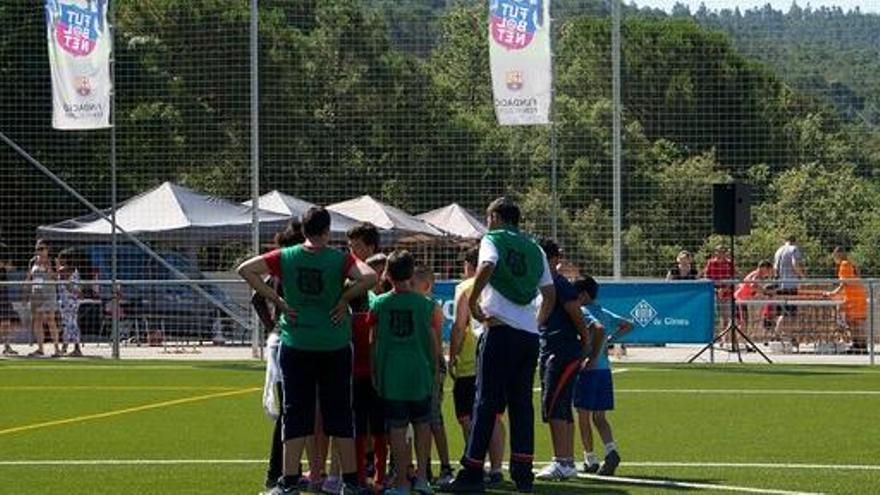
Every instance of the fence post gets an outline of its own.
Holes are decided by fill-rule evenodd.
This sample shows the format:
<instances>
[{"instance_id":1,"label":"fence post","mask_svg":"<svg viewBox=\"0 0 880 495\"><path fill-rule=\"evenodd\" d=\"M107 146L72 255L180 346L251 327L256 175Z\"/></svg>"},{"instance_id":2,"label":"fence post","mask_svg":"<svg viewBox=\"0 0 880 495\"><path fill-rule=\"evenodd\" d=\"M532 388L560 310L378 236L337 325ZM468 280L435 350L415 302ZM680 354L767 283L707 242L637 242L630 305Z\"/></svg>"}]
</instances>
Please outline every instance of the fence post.
<instances>
[{"instance_id":1,"label":"fence post","mask_svg":"<svg viewBox=\"0 0 880 495\"><path fill-rule=\"evenodd\" d=\"M868 334L868 346L869 362L871 366L875 365L875 320L874 316L875 304L874 292L875 284L873 281L869 283L869 299Z\"/></svg>"},{"instance_id":2,"label":"fence post","mask_svg":"<svg viewBox=\"0 0 880 495\"><path fill-rule=\"evenodd\" d=\"M251 120L250 124L251 140L250 156L251 168L252 231L252 249L255 256L260 254L259 196L260 188L259 163L259 66L258 62L259 50L259 21L258 0L250 0L250 104ZM251 308L251 347L252 357L262 359L262 347L261 328L256 314Z\"/></svg>"},{"instance_id":3,"label":"fence post","mask_svg":"<svg viewBox=\"0 0 880 495\"><path fill-rule=\"evenodd\" d=\"M612 241L613 257L613 276L618 281L622 276L622 201L621 196L622 178L621 174L622 162L622 119L621 76L621 0L612 0L612 54L613 130L613 177L612 181L613 195L613 237Z\"/></svg>"}]
</instances>

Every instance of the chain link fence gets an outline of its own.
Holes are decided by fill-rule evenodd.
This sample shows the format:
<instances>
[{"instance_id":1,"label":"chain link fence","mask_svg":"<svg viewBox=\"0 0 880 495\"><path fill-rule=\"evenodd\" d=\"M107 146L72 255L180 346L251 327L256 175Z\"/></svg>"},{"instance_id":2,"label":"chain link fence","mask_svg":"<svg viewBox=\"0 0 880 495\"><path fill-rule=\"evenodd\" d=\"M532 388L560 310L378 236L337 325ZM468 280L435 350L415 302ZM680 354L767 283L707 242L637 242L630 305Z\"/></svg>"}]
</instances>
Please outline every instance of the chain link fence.
<instances>
[{"instance_id":1,"label":"chain link fence","mask_svg":"<svg viewBox=\"0 0 880 495\"><path fill-rule=\"evenodd\" d=\"M838 275L831 249L844 246L869 290L880 273L877 169L880 164L880 39L880 15L832 8L747 9L689 10L681 5L670 11L606 1L553 0L554 125L541 127L501 127L496 124L489 76L486 2L357 0L288 1L284 0L119 0L112 3L115 47L115 147L109 131L63 132L50 129L51 101L43 10L32 2L17 0L0 5L4 29L0 39L0 130L9 142L1 144L0 228L8 280L24 282L40 254L33 250L37 239L45 239L51 266L57 257L98 288L81 296L81 313L100 314L103 328L113 299L128 315L116 330L122 339L148 345L161 332L163 343L252 342L248 295L232 268L247 255L270 246L272 236L305 202L330 206L365 195L414 215L456 203L479 219L489 200L506 193L522 203L527 230L539 235L555 235L567 253L566 274L591 274L608 279L663 278L684 250L700 272L716 246L728 242L712 230L712 183L737 180L753 185L752 233L736 238L736 279L773 254L787 235L798 238L808 277L822 280ZM407 244L444 279L458 277L460 253L470 242L417 237ZM106 212L118 197L120 228L149 225L134 235L118 234L117 267L114 271L110 234L84 200ZM31 321L22 297L32 285L10 288L22 322ZM256 215L244 205L256 192L266 213ZM749 321L749 332L771 345L774 337ZM615 115L620 119L620 150L615 149ZM252 32L253 6L259 11L258 32ZM838 315L814 316L836 326ZM614 78L615 51L620 59L620 78ZM400 237L388 236L384 248L391 249ZM619 49L611 40L619 22ZM751 317L765 305L747 305Z\"/></svg>"}]
</instances>

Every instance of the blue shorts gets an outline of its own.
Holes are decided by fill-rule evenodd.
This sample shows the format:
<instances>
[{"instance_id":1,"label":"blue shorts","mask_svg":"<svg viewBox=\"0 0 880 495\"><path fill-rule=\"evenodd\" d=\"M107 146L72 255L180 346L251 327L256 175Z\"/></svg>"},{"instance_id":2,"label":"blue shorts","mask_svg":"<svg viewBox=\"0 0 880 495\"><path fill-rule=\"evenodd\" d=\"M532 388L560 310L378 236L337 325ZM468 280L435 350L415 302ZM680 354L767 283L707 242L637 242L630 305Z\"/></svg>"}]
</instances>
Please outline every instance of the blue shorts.
<instances>
[{"instance_id":1,"label":"blue shorts","mask_svg":"<svg viewBox=\"0 0 880 495\"><path fill-rule=\"evenodd\" d=\"M577 409L593 411L605 411L614 409L614 400L612 376L610 369L592 369L579 371L575 385L574 396L574 405Z\"/></svg>"}]
</instances>

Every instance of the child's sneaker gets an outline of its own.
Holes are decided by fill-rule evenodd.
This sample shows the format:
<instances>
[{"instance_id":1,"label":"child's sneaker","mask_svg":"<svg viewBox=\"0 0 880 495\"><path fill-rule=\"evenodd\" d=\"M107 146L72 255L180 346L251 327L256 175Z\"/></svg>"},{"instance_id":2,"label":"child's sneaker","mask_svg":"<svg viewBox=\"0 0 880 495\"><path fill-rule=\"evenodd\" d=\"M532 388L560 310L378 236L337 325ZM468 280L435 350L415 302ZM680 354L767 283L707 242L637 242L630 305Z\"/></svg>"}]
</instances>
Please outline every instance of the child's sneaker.
<instances>
[{"instance_id":1,"label":"child's sneaker","mask_svg":"<svg viewBox=\"0 0 880 495\"><path fill-rule=\"evenodd\" d=\"M536 478L543 481L562 481L570 479L577 475L577 469L573 466L569 466L556 460L554 460L537 473Z\"/></svg>"},{"instance_id":2,"label":"child's sneaker","mask_svg":"<svg viewBox=\"0 0 880 495\"><path fill-rule=\"evenodd\" d=\"M485 475L484 480L485 484L490 485L496 485L502 483L504 479L502 471L498 470L499 471L490 471Z\"/></svg>"},{"instance_id":3,"label":"child's sneaker","mask_svg":"<svg viewBox=\"0 0 880 495\"><path fill-rule=\"evenodd\" d=\"M330 495L338 495L342 494L344 485L340 477L333 476L328 476L322 484L320 489L321 493L324 493Z\"/></svg>"},{"instance_id":4,"label":"child's sneaker","mask_svg":"<svg viewBox=\"0 0 880 495\"><path fill-rule=\"evenodd\" d=\"M454 473L451 466L441 467L440 475L436 481L436 484L439 486L447 485L454 480Z\"/></svg>"},{"instance_id":5,"label":"child's sneaker","mask_svg":"<svg viewBox=\"0 0 880 495\"><path fill-rule=\"evenodd\" d=\"M441 492L452 493L485 493L485 488L482 470L476 469L463 468L459 470L452 482L444 486L439 487Z\"/></svg>"},{"instance_id":6,"label":"child's sneaker","mask_svg":"<svg viewBox=\"0 0 880 495\"><path fill-rule=\"evenodd\" d=\"M416 493L423 495L433 495L434 491L429 482L425 479L421 479L415 481L412 486L412 491Z\"/></svg>"},{"instance_id":7,"label":"child's sneaker","mask_svg":"<svg viewBox=\"0 0 880 495\"><path fill-rule=\"evenodd\" d=\"M289 477L283 477L278 480L277 484L273 487L267 492L270 495L299 495L299 490L294 481Z\"/></svg>"},{"instance_id":8,"label":"child's sneaker","mask_svg":"<svg viewBox=\"0 0 880 495\"><path fill-rule=\"evenodd\" d=\"M607 454L604 461L598 471L597 474L601 476L613 476L621 460L616 450L612 450L611 452Z\"/></svg>"}]
</instances>

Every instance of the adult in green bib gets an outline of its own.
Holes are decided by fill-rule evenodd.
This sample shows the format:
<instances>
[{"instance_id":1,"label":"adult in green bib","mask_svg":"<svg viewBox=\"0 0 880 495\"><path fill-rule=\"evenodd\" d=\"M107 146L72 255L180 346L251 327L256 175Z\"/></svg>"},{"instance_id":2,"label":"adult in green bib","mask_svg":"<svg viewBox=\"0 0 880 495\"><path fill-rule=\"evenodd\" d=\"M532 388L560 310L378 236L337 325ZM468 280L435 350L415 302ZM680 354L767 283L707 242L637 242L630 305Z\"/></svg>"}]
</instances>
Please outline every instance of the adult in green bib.
<instances>
[{"instance_id":1,"label":"adult in green bib","mask_svg":"<svg viewBox=\"0 0 880 495\"><path fill-rule=\"evenodd\" d=\"M473 317L487 328L482 337L481 349L477 364L477 389L472 422L465 453L461 462L463 467L450 485L443 487L444 491L459 493L478 493L484 491L483 471L484 461L495 425L496 415L507 409L510 421L510 474L519 492L531 492L534 478L532 467L534 447L534 412L532 402L532 391L539 350L539 328L547 319L555 303L555 287L545 254L534 240L519 231L520 209L510 198L498 198L487 208L487 222L490 230L481 241L477 272L469 303ZM534 303L541 295L539 309Z\"/></svg>"},{"instance_id":2,"label":"adult in green bib","mask_svg":"<svg viewBox=\"0 0 880 495\"><path fill-rule=\"evenodd\" d=\"M331 218L326 209L313 206L303 218L303 231L306 241L299 245L283 248L248 260L239 267L238 272L255 291L274 304L280 315L279 322L282 343L279 360L283 378L284 399L283 416L284 460L282 477L270 493L274 495L296 493L298 465L306 437L314 433L316 400L319 400L325 435L335 438L340 453L345 493L357 493L357 471L353 436L351 327L349 303L375 285L377 276L371 268L353 256L329 247ZM283 299L262 280L267 273L277 277L283 286ZM346 286L348 279L354 282Z\"/></svg>"}]
</instances>

